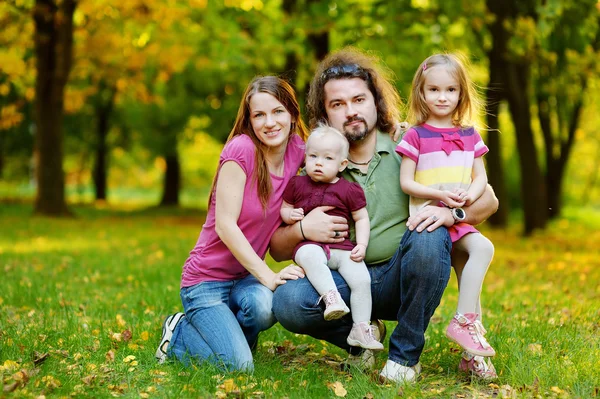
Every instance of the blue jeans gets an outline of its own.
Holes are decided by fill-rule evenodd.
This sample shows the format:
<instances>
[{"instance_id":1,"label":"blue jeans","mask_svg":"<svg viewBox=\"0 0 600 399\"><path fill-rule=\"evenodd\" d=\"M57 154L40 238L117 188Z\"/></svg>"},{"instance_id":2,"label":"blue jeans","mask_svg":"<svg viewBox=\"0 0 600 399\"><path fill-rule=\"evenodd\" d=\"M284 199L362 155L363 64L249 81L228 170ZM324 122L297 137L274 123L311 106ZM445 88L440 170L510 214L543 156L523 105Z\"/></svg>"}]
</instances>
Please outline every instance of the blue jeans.
<instances>
[{"instance_id":1,"label":"blue jeans","mask_svg":"<svg viewBox=\"0 0 600 399\"><path fill-rule=\"evenodd\" d=\"M253 368L253 359L251 349L256 345L259 332L266 330L275 324L276 320L271 310L273 294L271 290L259 283L254 276L250 275L242 279L230 281L209 281L181 289L180 294L186 316L177 324L167 351L169 356L174 356L184 364L189 365L192 359L200 363L209 362L227 371L240 370L251 372Z\"/></svg>"},{"instance_id":2,"label":"blue jeans","mask_svg":"<svg viewBox=\"0 0 600 399\"><path fill-rule=\"evenodd\" d=\"M407 230L402 239L398 250L388 262L369 266L373 307L372 319L396 320L398 323L391 335L389 349L389 359L402 365L413 366L418 362L425 343L425 332L446 287L450 276L450 253L452 244L446 228L439 228L430 233L426 231L419 233ZM339 320L325 321L323 317L324 305L319 305L319 295L306 278L297 280L290 280L276 289L273 299L273 312L282 326L295 333L307 334L315 338L325 340L352 353L358 353L359 348L349 346L346 340L352 326L352 320L349 315ZM342 277L337 272L332 271L337 288L346 303L350 300L350 290Z\"/></svg>"}]
</instances>

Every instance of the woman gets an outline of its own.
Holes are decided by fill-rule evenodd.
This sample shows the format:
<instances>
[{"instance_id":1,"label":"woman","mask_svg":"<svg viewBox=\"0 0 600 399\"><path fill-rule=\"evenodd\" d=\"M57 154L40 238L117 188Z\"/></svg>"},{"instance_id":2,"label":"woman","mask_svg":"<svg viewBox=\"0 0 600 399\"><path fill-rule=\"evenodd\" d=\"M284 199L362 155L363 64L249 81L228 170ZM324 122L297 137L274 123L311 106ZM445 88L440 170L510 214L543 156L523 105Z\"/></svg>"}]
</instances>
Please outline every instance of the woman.
<instances>
[{"instance_id":1,"label":"woman","mask_svg":"<svg viewBox=\"0 0 600 399\"><path fill-rule=\"evenodd\" d=\"M185 312L169 316L164 322L161 342L155 356L161 364L169 357L175 357L185 364L189 364L191 359L201 362L208 361L228 371L236 370L253 371L252 349L256 344L259 332L270 328L276 321L271 310L273 290L287 280L304 277L302 269L292 264L275 274L264 261L270 238L281 222L279 211L282 201L283 190L302 164L304 153L304 141L308 132L300 117L299 107L292 86L275 76L257 77L249 84L241 101L235 123L222 152L210 197L207 218L195 247L183 266L180 295Z\"/></svg>"}]
</instances>

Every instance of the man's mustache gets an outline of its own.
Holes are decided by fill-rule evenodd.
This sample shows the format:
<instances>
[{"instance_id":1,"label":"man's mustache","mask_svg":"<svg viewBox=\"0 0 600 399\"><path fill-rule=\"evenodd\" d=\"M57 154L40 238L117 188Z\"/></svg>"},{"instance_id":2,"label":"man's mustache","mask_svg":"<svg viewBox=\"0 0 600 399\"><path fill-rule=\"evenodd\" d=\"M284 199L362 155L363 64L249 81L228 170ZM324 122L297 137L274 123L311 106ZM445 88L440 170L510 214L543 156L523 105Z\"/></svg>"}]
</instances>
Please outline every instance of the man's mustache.
<instances>
[{"instance_id":1,"label":"man's mustache","mask_svg":"<svg viewBox=\"0 0 600 399\"><path fill-rule=\"evenodd\" d=\"M354 117L352 118L347 120L344 124L344 126L348 126L347 125L356 121L358 121L362 122L366 124L366 120L360 117Z\"/></svg>"}]
</instances>

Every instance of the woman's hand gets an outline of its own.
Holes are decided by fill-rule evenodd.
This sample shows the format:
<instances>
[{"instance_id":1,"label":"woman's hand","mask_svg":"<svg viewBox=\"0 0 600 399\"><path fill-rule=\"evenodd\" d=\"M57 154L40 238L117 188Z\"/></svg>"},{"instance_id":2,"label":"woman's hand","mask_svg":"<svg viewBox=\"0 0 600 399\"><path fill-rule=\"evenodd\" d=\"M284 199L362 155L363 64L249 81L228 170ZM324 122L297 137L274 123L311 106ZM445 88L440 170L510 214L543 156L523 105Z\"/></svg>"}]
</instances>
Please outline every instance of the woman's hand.
<instances>
[{"instance_id":1,"label":"woman's hand","mask_svg":"<svg viewBox=\"0 0 600 399\"><path fill-rule=\"evenodd\" d=\"M265 281L261 281L266 287L273 291L280 285L285 284L289 280L296 280L299 278L304 278L305 276L304 272L302 268L294 264L290 264L278 272L273 274L271 278Z\"/></svg>"}]
</instances>

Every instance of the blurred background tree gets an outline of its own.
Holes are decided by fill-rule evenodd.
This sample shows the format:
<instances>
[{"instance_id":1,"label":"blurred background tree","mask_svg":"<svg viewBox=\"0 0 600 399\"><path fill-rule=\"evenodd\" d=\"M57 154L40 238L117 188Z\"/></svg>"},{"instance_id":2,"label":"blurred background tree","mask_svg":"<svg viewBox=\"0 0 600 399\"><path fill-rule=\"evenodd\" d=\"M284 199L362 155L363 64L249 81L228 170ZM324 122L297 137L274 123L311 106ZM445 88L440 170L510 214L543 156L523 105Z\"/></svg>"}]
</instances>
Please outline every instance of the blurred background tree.
<instances>
[{"instance_id":1,"label":"blurred background tree","mask_svg":"<svg viewBox=\"0 0 600 399\"><path fill-rule=\"evenodd\" d=\"M350 44L378 54L395 74L399 93L406 99L414 70L425 57L437 51L460 52L469 62L472 75L479 86L486 106L478 125L491 151L486 157L490 181L502 203L491 223L505 227L511 215L522 215L525 235L545 226L548 219L559 216L563 205L599 206L597 162L600 146L594 127L598 121L599 31L600 3L596 0L525 1L401 0L394 2L375 0L190 0L182 3L170 0L94 1L9 0L0 4L0 197L36 197L36 212L55 215L67 213L66 203L99 201L204 206L222 143L230 131L244 86L254 75L279 74L290 80L303 100L316 63L331 51ZM51 47L46 40L54 29L64 47ZM54 100L45 99L42 83L54 85ZM47 54L54 54L59 62L42 62ZM67 47L72 35L72 57Z\"/></svg>"}]
</instances>

